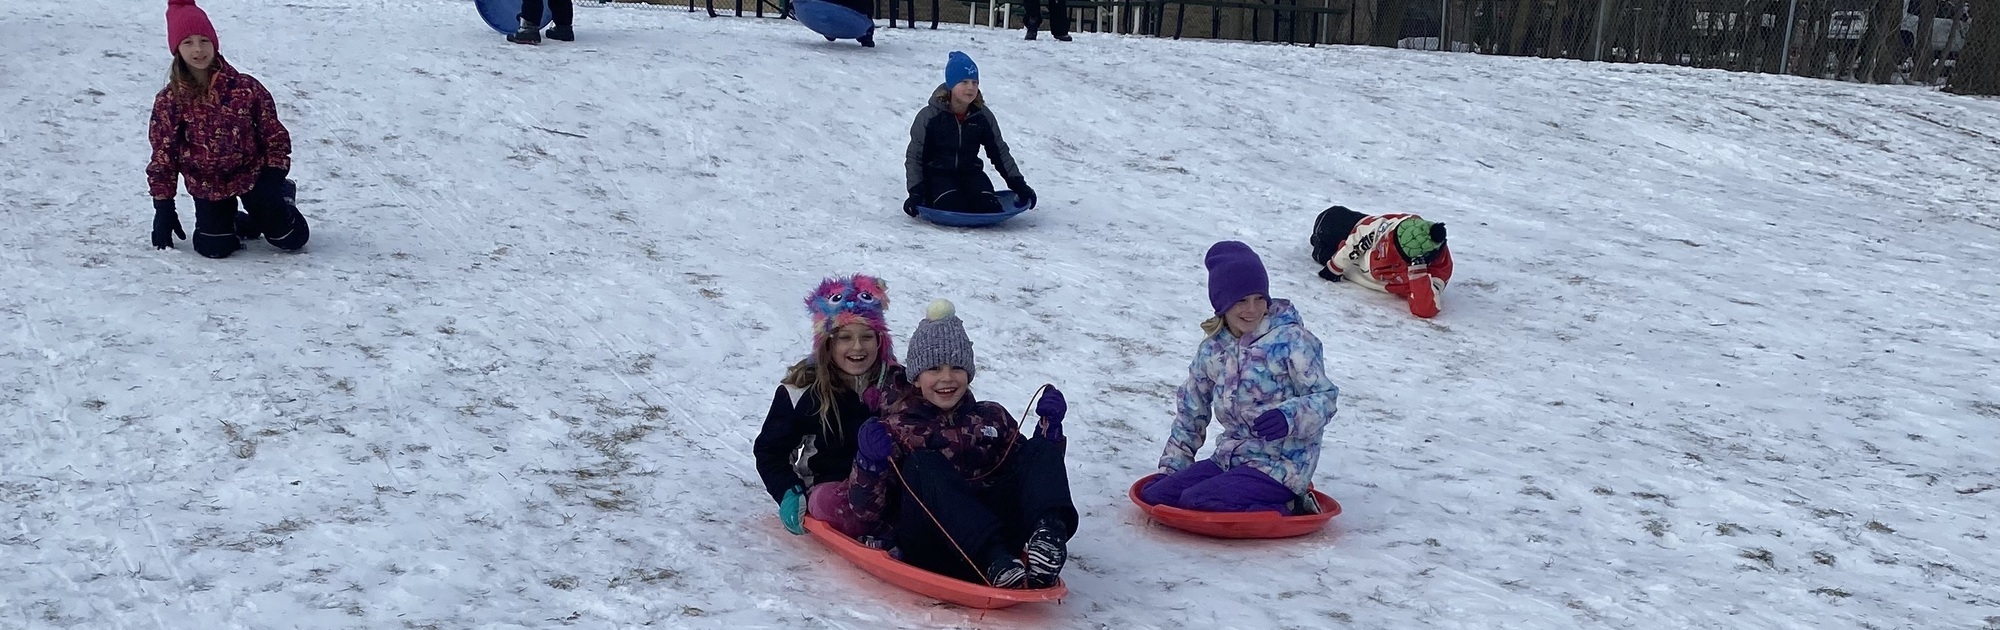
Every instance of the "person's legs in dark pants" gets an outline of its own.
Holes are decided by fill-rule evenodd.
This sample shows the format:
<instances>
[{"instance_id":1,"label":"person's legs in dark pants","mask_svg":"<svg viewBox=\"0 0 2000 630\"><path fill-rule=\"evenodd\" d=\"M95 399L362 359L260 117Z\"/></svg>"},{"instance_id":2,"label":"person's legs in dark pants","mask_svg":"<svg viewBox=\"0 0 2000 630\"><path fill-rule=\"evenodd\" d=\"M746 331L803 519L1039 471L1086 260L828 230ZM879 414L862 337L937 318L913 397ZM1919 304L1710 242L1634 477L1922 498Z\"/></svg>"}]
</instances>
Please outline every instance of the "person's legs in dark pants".
<instances>
[{"instance_id":1,"label":"person's legs in dark pants","mask_svg":"<svg viewBox=\"0 0 2000 630\"><path fill-rule=\"evenodd\" d=\"M552 19L554 25L567 27L572 25L573 13L573 0L547 0ZM535 23L539 25L539 18Z\"/></svg>"},{"instance_id":2,"label":"person's legs in dark pants","mask_svg":"<svg viewBox=\"0 0 2000 630\"><path fill-rule=\"evenodd\" d=\"M1050 7L1051 33L1058 41L1070 41L1069 28L1070 16L1068 12L1067 0L1050 0Z\"/></svg>"},{"instance_id":3,"label":"person's legs in dark pants","mask_svg":"<svg viewBox=\"0 0 2000 630\"><path fill-rule=\"evenodd\" d=\"M981 172L964 175L948 180L932 180L950 188L933 191L937 193L931 197L932 203L926 205L934 209L963 213L998 213L1003 210L996 195L991 180Z\"/></svg>"},{"instance_id":4,"label":"person's legs in dark pants","mask_svg":"<svg viewBox=\"0 0 2000 630\"><path fill-rule=\"evenodd\" d=\"M1077 530L1080 516L1074 505L1063 459L1066 443L1038 437L1027 440L1013 455L1015 461L1008 477L996 483L992 491L994 499L988 502L1007 520L1004 532L1008 550L1022 549L1027 559L1027 585L1032 588L1046 588L1054 585L1067 558L1067 543Z\"/></svg>"},{"instance_id":5,"label":"person's legs in dark pants","mask_svg":"<svg viewBox=\"0 0 2000 630\"><path fill-rule=\"evenodd\" d=\"M193 249L202 256L210 258L225 258L241 247L237 233L238 203L234 196L217 200L203 200L198 198L194 200L196 215L195 232L191 239Z\"/></svg>"},{"instance_id":6,"label":"person's legs in dark pants","mask_svg":"<svg viewBox=\"0 0 2000 630\"><path fill-rule=\"evenodd\" d=\"M1035 40L1041 24L1041 0L1026 0L1025 4L1023 20L1026 32L1025 40Z\"/></svg>"},{"instance_id":7,"label":"person's legs in dark pants","mask_svg":"<svg viewBox=\"0 0 2000 630\"><path fill-rule=\"evenodd\" d=\"M256 232L260 234L272 245L286 251L295 251L303 247L311 237L306 221L295 205L295 189L289 180L272 176L259 178L253 189L242 196L242 202Z\"/></svg>"},{"instance_id":8,"label":"person's legs in dark pants","mask_svg":"<svg viewBox=\"0 0 2000 630\"><path fill-rule=\"evenodd\" d=\"M903 460L898 469L904 484L904 494L896 529L897 542L903 562L926 570L964 580L1004 587L1018 584L1025 575L1025 568L1001 543L1002 520L983 503L978 495L941 454L927 450L914 453Z\"/></svg>"}]
</instances>

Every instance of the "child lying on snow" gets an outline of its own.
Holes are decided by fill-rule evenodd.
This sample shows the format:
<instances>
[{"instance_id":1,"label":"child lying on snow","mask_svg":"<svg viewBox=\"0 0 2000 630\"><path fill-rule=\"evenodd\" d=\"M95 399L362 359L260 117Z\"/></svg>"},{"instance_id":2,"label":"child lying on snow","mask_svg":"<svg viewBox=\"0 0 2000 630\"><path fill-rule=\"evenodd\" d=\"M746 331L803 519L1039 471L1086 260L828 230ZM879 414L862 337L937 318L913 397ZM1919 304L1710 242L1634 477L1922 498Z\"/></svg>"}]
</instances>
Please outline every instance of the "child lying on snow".
<instances>
[{"instance_id":1,"label":"child lying on snow","mask_svg":"<svg viewBox=\"0 0 2000 630\"><path fill-rule=\"evenodd\" d=\"M1324 375L1321 343L1305 327L1289 301L1268 299L1268 277L1259 257L1244 243L1229 241L1214 244L1205 256L1209 275L1209 297L1215 316L1201 325L1206 335L1189 370L1188 380L1178 389L1175 423L1158 467L1166 475L1142 489L1141 498L1148 503L1211 512L1275 511L1286 515L1318 512L1308 489L1318 461L1321 435L1337 409L1338 388ZM1194 455L1204 443L1211 412L1223 424L1218 443L1209 459L1196 464Z\"/></svg>"},{"instance_id":2,"label":"child lying on snow","mask_svg":"<svg viewBox=\"0 0 2000 630\"><path fill-rule=\"evenodd\" d=\"M1452 274L1452 263L1444 223L1432 223L1412 214L1365 215L1339 205L1321 212L1310 236L1314 261L1322 266L1319 276L1330 281L1348 280L1357 284L1407 298L1412 314L1429 319L1440 312L1443 291Z\"/></svg>"},{"instance_id":3,"label":"child lying on snow","mask_svg":"<svg viewBox=\"0 0 2000 630\"><path fill-rule=\"evenodd\" d=\"M935 301L909 341L904 367L916 390L891 403L880 420L872 420L859 428L858 450L848 484L849 510L833 521L851 536L882 532L892 524L897 556L905 563L940 574L1002 588L1046 588L1054 585L1067 557L1066 544L1079 524L1063 462L1065 443L1060 425L1068 407L1060 391L1046 385L1032 406L1041 418L1033 438L1022 438L1018 422L998 403L976 400L967 388L975 373L972 346L949 301ZM893 516L884 516L892 494L901 499Z\"/></svg>"}]
</instances>

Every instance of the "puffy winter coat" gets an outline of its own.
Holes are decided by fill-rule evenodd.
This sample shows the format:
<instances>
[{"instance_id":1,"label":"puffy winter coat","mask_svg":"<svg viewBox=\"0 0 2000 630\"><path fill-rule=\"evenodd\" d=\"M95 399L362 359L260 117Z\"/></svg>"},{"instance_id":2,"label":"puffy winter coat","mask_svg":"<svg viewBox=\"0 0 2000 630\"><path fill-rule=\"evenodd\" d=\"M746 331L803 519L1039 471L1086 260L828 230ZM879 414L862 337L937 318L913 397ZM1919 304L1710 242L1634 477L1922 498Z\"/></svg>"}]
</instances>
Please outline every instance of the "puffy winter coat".
<instances>
[{"instance_id":1,"label":"puffy winter coat","mask_svg":"<svg viewBox=\"0 0 2000 630\"><path fill-rule=\"evenodd\" d=\"M897 461L916 451L931 450L939 452L974 490L988 488L992 479L1012 465L1012 452L1026 442L1016 419L999 403L975 400L969 389L953 410L941 409L914 392L891 404L881 419L895 444ZM902 487L893 470L871 471L856 464L849 478L849 502L853 512L842 515L844 521L861 525L865 531L851 534L884 532L883 514L890 497ZM1037 427L1037 435L1046 433L1047 426Z\"/></svg>"},{"instance_id":2,"label":"puffy winter coat","mask_svg":"<svg viewBox=\"0 0 2000 630\"><path fill-rule=\"evenodd\" d=\"M753 449L758 473L774 501L781 501L786 490L806 484L793 467L791 455L806 443L813 454L806 458L813 484L842 481L847 478L857 451L856 432L861 424L878 415L884 402L896 395L891 389L905 380L900 367L891 367L883 379L888 385L859 392L847 387L836 390L832 409L834 416L822 424L819 393L812 389L781 385L775 393L761 430L754 442Z\"/></svg>"},{"instance_id":3,"label":"puffy winter coat","mask_svg":"<svg viewBox=\"0 0 2000 630\"><path fill-rule=\"evenodd\" d=\"M1225 470L1246 464L1261 470L1302 496L1309 487L1319 459L1321 436L1337 409L1338 387L1325 376L1321 342L1304 327L1297 312L1287 300L1271 299L1270 311L1258 328L1239 338L1223 328L1204 340L1191 364L1187 381L1177 390L1176 420L1159 465L1162 472L1173 473L1191 466L1204 442L1211 417L1222 423L1220 435L1210 459ZM1251 431L1257 416L1272 408L1284 410L1291 425L1287 436L1273 442L1260 439Z\"/></svg>"},{"instance_id":4,"label":"puffy winter coat","mask_svg":"<svg viewBox=\"0 0 2000 630\"><path fill-rule=\"evenodd\" d=\"M911 139L906 151L906 190L916 192L925 180L935 178L956 178L960 175L983 172L984 164L978 155L983 146L1003 179L1010 182L1021 179L1021 174L990 110L984 106L983 100L974 102L962 119L950 110L948 91L939 90L916 116L911 129Z\"/></svg>"},{"instance_id":5,"label":"puffy winter coat","mask_svg":"<svg viewBox=\"0 0 2000 630\"><path fill-rule=\"evenodd\" d=\"M171 85L157 93L148 131L152 150L147 169L150 196L160 200L176 195L176 175L185 177L189 194L197 199L216 200L245 194L252 188L262 167L289 169L291 146L290 134L278 118L272 96L256 79L238 72L218 55L209 94L201 99L178 98Z\"/></svg>"},{"instance_id":6,"label":"puffy winter coat","mask_svg":"<svg viewBox=\"0 0 2000 630\"><path fill-rule=\"evenodd\" d=\"M1448 245L1441 246L1426 262L1411 262L1403 255L1394 238L1396 228L1405 220L1418 216L1409 214L1370 215L1359 221L1342 241L1326 264L1328 269L1342 278L1363 286L1408 298L1410 311L1417 316L1427 318L1436 316L1441 310L1442 293L1452 274L1452 261Z\"/></svg>"}]
</instances>

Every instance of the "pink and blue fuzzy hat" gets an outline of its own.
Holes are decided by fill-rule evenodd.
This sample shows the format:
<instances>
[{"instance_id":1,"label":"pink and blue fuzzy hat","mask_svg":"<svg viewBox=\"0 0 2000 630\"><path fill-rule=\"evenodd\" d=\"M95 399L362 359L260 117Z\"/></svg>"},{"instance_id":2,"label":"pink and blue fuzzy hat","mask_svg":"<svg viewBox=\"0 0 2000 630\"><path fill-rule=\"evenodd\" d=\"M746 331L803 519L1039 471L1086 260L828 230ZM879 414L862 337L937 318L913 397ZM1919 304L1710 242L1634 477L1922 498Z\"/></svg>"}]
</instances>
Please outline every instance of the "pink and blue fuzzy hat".
<instances>
[{"instance_id":1,"label":"pink and blue fuzzy hat","mask_svg":"<svg viewBox=\"0 0 2000 630\"><path fill-rule=\"evenodd\" d=\"M873 276L855 274L848 276L827 278L805 298L805 304L813 320L813 353L814 359L827 338L840 327L857 323L865 325L877 333L879 342L879 360L890 366L897 365L885 315L889 302L886 290L886 282Z\"/></svg>"}]
</instances>

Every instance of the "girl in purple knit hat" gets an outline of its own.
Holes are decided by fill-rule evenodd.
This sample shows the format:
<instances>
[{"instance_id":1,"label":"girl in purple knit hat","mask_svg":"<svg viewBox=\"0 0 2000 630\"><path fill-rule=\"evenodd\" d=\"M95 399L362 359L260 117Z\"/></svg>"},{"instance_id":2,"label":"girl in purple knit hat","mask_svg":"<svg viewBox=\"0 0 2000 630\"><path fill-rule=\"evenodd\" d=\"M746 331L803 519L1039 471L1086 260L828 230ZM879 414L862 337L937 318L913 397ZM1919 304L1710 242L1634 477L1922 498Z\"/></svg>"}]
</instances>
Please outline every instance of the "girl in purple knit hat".
<instances>
[{"instance_id":1,"label":"girl in purple knit hat","mask_svg":"<svg viewBox=\"0 0 2000 630\"><path fill-rule=\"evenodd\" d=\"M1206 254L1210 302L1215 316L1201 325L1206 335L1177 394L1175 422L1158 466L1163 476L1140 491L1147 503L1214 512L1274 511L1286 515L1318 512L1308 491L1319 457L1321 435L1336 412L1338 388L1325 376L1321 342L1308 331L1290 301L1269 298L1268 275L1257 254L1242 242L1220 241ZM1220 437L1209 459L1197 462L1195 456L1204 443L1211 418L1221 423Z\"/></svg>"}]
</instances>

